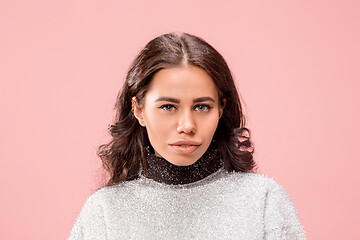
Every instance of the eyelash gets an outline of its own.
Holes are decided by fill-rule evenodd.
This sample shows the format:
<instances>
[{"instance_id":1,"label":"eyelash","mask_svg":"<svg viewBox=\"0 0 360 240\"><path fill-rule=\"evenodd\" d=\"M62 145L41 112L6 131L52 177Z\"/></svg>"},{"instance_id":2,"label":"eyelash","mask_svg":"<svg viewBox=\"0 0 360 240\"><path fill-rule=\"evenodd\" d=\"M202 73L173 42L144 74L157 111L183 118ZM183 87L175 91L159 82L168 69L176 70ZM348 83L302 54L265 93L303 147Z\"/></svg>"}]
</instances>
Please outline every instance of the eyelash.
<instances>
[{"instance_id":1,"label":"eyelash","mask_svg":"<svg viewBox=\"0 0 360 240\"><path fill-rule=\"evenodd\" d=\"M161 105L159 108L165 111L172 111L167 109L169 108L169 107L177 109L176 108L174 105L168 104L163 104L165 105Z\"/></svg>"},{"instance_id":2,"label":"eyelash","mask_svg":"<svg viewBox=\"0 0 360 240\"><path fill-rule=\"evenodd\" d=\"M199 107L205 107L205 110L199 112L208 111L212 108L210 105L204 104L199 104L201 105L197 105L193 108L195 109Z\"/></svg>"},{"instance_id":3,"label":"eyelash","mask_svg":"<svg viewBox=\"0 0 360 240\"><path fill-rule=\"evenodd\" d=\"M161 105L159 108L165 111L169 112L173 110L173 109L177 109L176 106L175 106L171 104L163 104L165 105ZM206 109L198 112L203 112L208 111L213 108L209 105L205 104L200 104L195 106L194 105L194 110L195 110L200 107L205 107ZM171 110L168 109L171 108Z\"/></svg>"}]
</instances>

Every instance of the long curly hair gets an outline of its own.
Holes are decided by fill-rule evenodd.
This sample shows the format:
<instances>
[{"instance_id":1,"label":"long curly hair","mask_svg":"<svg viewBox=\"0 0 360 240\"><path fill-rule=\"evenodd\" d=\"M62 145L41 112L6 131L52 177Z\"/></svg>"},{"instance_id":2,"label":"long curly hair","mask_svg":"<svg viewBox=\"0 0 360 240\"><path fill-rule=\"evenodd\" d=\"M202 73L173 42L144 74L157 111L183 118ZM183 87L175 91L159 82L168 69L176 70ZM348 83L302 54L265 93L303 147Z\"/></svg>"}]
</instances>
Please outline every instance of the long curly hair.
<instances>
[{"instance_id":1,"label":"long curly hair","mask_svg":"<svg viewBox=\"0 0 360 240\"><path fill-rule=\"evenodd\" d=\"M117 97L115 108L116 112L115 123L109 126L109 131L112 137L110 142L99 147L97 152L102 161L104 167L111 176L105 185L110 186L125 181L137 178L142 167L146 167L145 160L146 146L151 146L145 128L140 125L132 112L132 99L134 95L141 104L147 91L153 75L160 70L184 64L200 67L210 75L216 85L220 99L226 98L226 104L213 137L219 148L224 167L228 171L252 172L256 166L253 157L254 148L250 140L250 132L245 126L245 119L237 90L230 70L223 57L211 46L201 38L185 33L181 34L169 33L160 36L150 41L141 51L133 61L127 74L126 80Z\"/></svg>"}]
</instances>

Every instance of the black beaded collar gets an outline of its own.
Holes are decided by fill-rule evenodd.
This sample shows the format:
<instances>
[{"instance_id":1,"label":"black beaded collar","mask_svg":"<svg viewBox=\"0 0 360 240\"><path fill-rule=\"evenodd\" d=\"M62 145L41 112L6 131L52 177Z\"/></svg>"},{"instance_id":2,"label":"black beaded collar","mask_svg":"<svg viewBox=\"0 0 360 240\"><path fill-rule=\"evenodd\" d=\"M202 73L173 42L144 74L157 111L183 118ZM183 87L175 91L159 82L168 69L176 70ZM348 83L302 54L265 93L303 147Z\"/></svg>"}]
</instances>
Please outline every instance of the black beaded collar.
<instances>
[{"instance_id":1,"label":"black beaded collar","mask_svg":"<svg viewBox=\"0 0 360 240\"><path fill-rule=\"evenodd\" d=\"M193 164L188 166L178 166L171 163L165 159L157 156L153 153L148 150L146 158L146 174L142 170L142 175L153 180L157 182L163 183L171 185L175 185L186 184L198 181L210 175L220 169L223 165L218 148L217 148L216 144L212 143L204 155Z\"/></svg>"}]
</instances>

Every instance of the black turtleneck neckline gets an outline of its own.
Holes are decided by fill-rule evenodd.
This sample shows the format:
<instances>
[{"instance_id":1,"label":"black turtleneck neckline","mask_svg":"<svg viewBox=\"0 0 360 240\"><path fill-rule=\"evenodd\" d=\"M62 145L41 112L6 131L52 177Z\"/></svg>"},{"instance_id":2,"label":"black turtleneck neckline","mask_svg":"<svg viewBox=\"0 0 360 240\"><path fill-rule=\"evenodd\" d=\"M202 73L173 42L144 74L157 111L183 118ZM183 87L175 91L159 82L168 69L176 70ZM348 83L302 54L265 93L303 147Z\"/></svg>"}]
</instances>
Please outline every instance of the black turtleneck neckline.
<instances>
[{"instance_id":1,"label":"black turtleneck neckline","mask_svg":"<svg viewBox=\"0 0 360 240\"><path fill-rule=\"evenodd\" d=\"M217 148L216 144L211 144L207 151L193 164L188 166L178 166L171 163L164 158L155 156L155 154L147 150L146 161L146 174L142 170L142 175L153 180L157 182L163 183L171 185L177 185L186 184L198 181L210 175L220 169L223 165L218 148Z\"/></svg>"}]
</instances>

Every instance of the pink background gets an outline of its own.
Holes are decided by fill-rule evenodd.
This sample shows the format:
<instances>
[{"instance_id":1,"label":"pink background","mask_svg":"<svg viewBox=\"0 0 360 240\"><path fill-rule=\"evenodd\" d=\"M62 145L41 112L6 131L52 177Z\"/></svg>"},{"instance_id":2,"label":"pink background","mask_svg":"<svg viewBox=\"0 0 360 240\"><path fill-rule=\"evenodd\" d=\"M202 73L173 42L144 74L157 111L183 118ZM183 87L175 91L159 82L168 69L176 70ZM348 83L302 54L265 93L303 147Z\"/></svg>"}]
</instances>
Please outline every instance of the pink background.
<instances>
[{"instance_id":1,"label":"pink background","mask_svg":"<svg viewBox=\"0 0 360 240\"><path fill-rule=\"evenodd\" d=\"M65 239L69 234L72 226L85 200L100 183L100 161L96 155L96 148L108 139L107 128L113 117L113 104L131 61L142 47L151 39L160 34L173 31L182 31L201 36L221 52L230 65L246 105L249 127L252 131L259 171L273 178L283 185L294 203L309 239L360 239L359 221L360 199L359 186L360 84L360 1L220 1L152 1L79 1L24 1L2 1L0 3L0 160L0 239Z\"/></svg>"}]
</instances>

